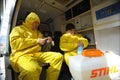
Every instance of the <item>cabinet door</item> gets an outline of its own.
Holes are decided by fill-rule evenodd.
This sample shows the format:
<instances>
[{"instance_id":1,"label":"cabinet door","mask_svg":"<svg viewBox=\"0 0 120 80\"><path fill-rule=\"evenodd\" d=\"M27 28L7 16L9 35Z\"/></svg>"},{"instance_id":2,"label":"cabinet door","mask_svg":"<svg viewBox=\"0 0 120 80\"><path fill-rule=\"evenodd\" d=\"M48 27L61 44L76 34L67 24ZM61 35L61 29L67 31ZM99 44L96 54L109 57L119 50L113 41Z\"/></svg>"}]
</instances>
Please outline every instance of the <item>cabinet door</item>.
<instances>
[{"instance_id":1,"label":"cabinet door","mask_svg":"<svg viewBox=\"0 0 120 80\"><path fill-rule=\"evenodd\" d=\"M81 29L84 29L89 28L93 26L92 23L92 21L91 14L89 13L85 15L80 17Z\"/></svg>"}]
</instances>

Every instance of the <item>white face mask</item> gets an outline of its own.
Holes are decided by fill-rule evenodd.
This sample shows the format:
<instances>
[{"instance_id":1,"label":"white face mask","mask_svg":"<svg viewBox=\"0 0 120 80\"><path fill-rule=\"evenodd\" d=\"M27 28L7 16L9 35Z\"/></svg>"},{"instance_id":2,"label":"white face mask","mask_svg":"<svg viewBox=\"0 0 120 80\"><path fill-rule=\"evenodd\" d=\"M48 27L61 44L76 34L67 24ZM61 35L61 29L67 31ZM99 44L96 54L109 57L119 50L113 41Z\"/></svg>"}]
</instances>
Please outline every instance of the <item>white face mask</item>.
<instances>
[{"instance_id":1,"label":"white face mask","mask_svg":"<svg viewBox=\"0 0 120 80\"><path fill-rule=\"evenodd\" d=\"M70 34L75 34L75 29L71 29L71 30L66 31Z\"/></svg>"}]
</instances>

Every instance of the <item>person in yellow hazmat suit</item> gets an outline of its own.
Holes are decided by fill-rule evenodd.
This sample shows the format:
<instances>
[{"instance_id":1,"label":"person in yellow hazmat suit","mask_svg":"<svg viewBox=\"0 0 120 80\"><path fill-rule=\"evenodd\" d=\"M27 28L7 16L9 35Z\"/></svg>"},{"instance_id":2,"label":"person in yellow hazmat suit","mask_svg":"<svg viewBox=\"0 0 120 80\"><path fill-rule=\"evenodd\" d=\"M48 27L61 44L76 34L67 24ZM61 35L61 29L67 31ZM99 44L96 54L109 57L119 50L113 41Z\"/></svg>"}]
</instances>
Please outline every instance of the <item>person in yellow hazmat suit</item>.
<instances>
[{"instance_id":1,"label":"person in yellow hazmat suit","mask_svg":"<svg viewBox=\"0 0 120 80\"><path fill-rule=\"evenodd\" d=\"M39 79L41 72L42 68L39 64L39 62L45 63L49 63L50 65L47 70L46 75L46 80L58 80L59 75L61 68L63 60L63 57L61 53L55 52L43 52L41 51L42 45L44 45L46 40L48 40L49 43L50 41L51 43L52 39L51 37L43 37L42 33L40 31L39 33L38 27L40 23L40 19L38 15L36 13L32 12L29 14L28 14L25 20L21 25L14 27L10 34L10 44L12 52L10 56L10 61L11 65L13 68L15 72L19 72L20 73L18 77L19 80L39 80Z\"/></svg>"},{"instance_id":2,"label":"person in yellow hazmat suit","mask_svg":"<svg viewBox=\"0 0 120 80\"><path fill-rule=\"evenodd\" d=\"M66 26L66 31L60 38L60 48L63 52L64 50L64 59L67 65L69 66L69 58L70 56L74 56L77 55L77 50L79 46L83 46L81 47L86 48L88 45L88 40L82 36L82 35L75 32L75 27L72 23L68 23Z\"/></svg>"}]
</instances>

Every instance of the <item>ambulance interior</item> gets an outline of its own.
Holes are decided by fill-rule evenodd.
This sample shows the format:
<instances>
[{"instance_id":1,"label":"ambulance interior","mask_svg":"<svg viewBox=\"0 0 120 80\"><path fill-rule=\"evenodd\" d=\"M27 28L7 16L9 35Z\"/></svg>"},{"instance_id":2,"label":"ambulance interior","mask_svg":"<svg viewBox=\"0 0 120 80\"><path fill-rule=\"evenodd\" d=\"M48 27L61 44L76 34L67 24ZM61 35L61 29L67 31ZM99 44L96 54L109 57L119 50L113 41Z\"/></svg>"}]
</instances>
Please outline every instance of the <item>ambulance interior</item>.
<instances>
[{"instance_id":1,"label":"ambulance interior","mask_svg":"<svg viewBox=\"0 0 120 80\"><path fill-rule=\"evenodd\" d=\"M65 31L65 25L70 22L75 24L76 28L77 31L90 39L90 44L88 48L97 48L103 51L111 51L119 55L120 55L120 41L119 43L120 38L119 33L120 33L119 24L120 16L119 12L117 15L117 13L111 16L109 16L110 12L109 11L103 14L109 15L104 18L100 19L97 20L96 17L100 17L96 13L96 11L103 8L111 5L119 1L120 0L113 1L115 0L105 0L107 1L99 0L62 0L28 0L30 1L24 0L20 0L16 3L20 4L15 7L17 8L15 13L16 15L13 20L14 20L12 26L16 25L19 20L24 20L27 14L32 11L37 12L40 17L41 20L40 29L43 32L47 32L51 34L54 38L54 33L55 31L59 31L62 33L66 32ZM79 9L80 7L81 11L80 13ZM111 41L115 41L113 42L111 44ZM93 30L91 29L89 28L93 28ZM87 29L89 30L86 30Z\"/></svg>"},{"instance_id":2,"label":"ambulance interior","mask_svg":"<svg viewBox=\"0 0 120 80\"><path fill-rule=\"evenodd\" d=\"M44 35L44 36L48 36L50 35L55 40L56 44L52 50L53 51L61 52L63 55L63 52L59 48L59 38L65 31L65 25L68 23L73 23L76 27L76 31L81 34L89 40L89 44L87 48L85 49L98 49L105 53L107 52L107 53L111 52L119 56L120 56L120 0L4 0L0 2L4 4L3 5L1 9L1 18L0 25L1 23L0 30L0 35L2 35L6 36L5 40L0 42L0 44L5 44L4 49L2 45L0 45L0 52L1 58L0 67L3 63L4 67L3 75L4 76L0 75L0 80L5 80L4 78L8 80L16 80L16 75L13 70L7 68L9 63L9 58L10 50L8 36L10 32L15 25L20 25L22 20L23 22L25 18L28 13L32 11L37 13L41 19L41 23L39 29ZM59 80L71 80L71 74L67 66L67 65L64 64L61 71L60 78ZM6 60L2 63L2 59L3 55ZM9 10L7 13L7 9ZM6 29L8 30L6 33ZM8 19L7 21L5 20ZM7 24L9 25L4 25Z\"/></svg>"}]
</instances>

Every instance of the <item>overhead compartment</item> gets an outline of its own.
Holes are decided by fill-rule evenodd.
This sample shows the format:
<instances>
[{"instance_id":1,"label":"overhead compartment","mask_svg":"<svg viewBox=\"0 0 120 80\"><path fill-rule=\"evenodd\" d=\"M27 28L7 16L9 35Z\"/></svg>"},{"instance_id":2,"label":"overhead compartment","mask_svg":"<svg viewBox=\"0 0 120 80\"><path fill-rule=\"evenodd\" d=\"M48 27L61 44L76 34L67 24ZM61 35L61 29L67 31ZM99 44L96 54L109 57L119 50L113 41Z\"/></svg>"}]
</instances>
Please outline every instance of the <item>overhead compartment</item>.
<instances>
[{"instance_id":1,"label":"overhead compartment","mask_svg":"<svg viewBox=\"0 0 120 80\"><path fill-rule=\"evenodd\" d=\"M120 1L118 0L111 0L109 1L103 2L95 6L93 5L92 11L93 15L93 23L95 27L95 29L98 29L96 30L101 29L103 28L103 29L107 28L120 26Z\"/></svg>"}]
</instances>

